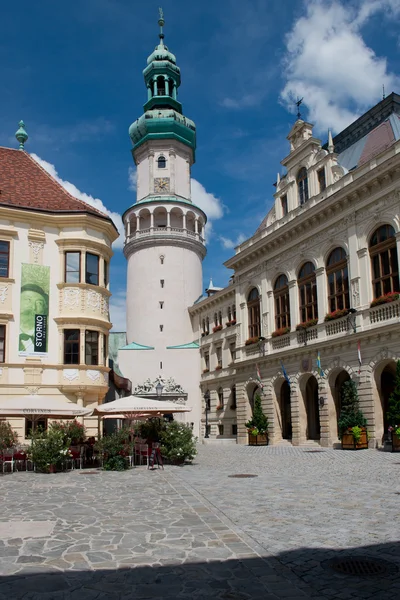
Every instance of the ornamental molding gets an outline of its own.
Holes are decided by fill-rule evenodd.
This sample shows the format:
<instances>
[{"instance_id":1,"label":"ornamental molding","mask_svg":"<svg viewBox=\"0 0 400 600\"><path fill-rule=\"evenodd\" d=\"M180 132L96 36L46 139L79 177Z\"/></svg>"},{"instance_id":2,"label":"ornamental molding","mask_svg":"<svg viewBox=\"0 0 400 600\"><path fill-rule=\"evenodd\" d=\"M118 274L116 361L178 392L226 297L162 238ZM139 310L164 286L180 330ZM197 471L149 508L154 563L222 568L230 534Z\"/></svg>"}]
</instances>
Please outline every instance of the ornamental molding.
<instances>
[{"instance_id":1,"label":"ornamental molding","mask_svg":"<svg viewBox=\"0 0 400 600\"><path fill-rule=\"evenodd\" d=\"M1 285L0 288L0 301L3 305L6 300L9 287L8 285Z\"/></svg>"},{"instance_id":2,"label":"ornamental molding","mask_svg":"<svg viewBox=\"0 0 400 600\"><path fill-rule=\"evenodd\" d=\"M150 395L154 396L156 393L156 386L160 383L163 387L162 394L172 394L183 395L187 396L185 391L180 384L175 382L174 378L170 377L166 379L159 375L153 382L150 378L146 379L142 384L137 384L134 389L133 394L136 395Z\"/></svg>"},{"instance_id":3,"label":"ornamental molding","mask_svg":"<svg viewBox=\"0 0 400 600\"><path fill-rule=\"evenodd\" d=\"M29 241L29 247L31 248L33 255L34 263L38 263L40 251L44 248L44 244L43 242L33 241Z\"/></svg>"},{"instance_id":4,"label":"ornamental molding","mask_svg":"<svg viewBox=\"0 0 400 600\"><path fill-rule=\"evenodd\" d=\"M351 281L351 286L352 304L355 308L360 306L360 283L359 285L360 278L356 278L352 280Z\"/></svg>"},{"instance_id":5,"label":"ornamental molding","mask_svg":"<svg viewBox=\"0 0 400 600\"><path fill-rule=\"evenodd\" d=\"M78 307L80 302L80 295L81 293L79 288L64 288L64 306Z\"/></svg>"},{"instance_id":6,"label":"ornamental molding","mask_svg":"<svg viewBox=\"0 0 400 600\"><path fill-rule=\"evenodd\" d=\"M98 381L96 380L100 379L101 375L100 371L96 370L88 370L87 372L86 370L87 377L93 382Z\"/></svg>"},{"instance_id":7,"label":"ornamental molding","mask_svg":"<svg viewBox=\"0 0 400 600\"><path fill-rule=\"evenodd\" d=\"M79 373L78 369L64 369L63 372L63 377L69 381L71 382L78 378L79 377Z\"/></svg>"},{"instance_id":8,"label":"ornamental molding","mask_svg":"<svg viewBox=\"0 0 400 600\"><path fill-rule=\"evenodd\" d=\"M87 292L86 299L87 306L92 309L93 312L97 311L96 310L101 312L102 308L102 296L101 294L97 292L92 290L88 290Z\"/></svg>"}]
</instances>

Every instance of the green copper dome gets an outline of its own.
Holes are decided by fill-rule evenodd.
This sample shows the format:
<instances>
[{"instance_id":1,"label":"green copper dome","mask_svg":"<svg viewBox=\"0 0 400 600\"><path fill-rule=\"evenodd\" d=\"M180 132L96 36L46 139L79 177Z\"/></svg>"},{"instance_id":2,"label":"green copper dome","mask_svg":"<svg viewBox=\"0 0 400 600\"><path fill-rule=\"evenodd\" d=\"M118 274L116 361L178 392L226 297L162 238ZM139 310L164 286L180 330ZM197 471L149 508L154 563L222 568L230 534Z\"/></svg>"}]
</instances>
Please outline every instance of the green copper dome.
<instances>
[{"instance_id":1,"label":"green copper dome","mask_svg":"<svg viewBox=\"0 0 400 600\"><path fill-rule=\"evenodd\" d=\"M175 139L189 146L194 153L196 145L196 128L194 122L182 115L182 104L177 100L178 90L181 83L180 70L176 63L176 58L164 44L164 35L163 31L164 21L163 13L160 8L160 17L158 23L160 27L160 42L151 55L147 58L147 65L143 72L148 95L147 101L144 105L144 114L130 126L129 133L134 149L150 139Z\"/></svg>"}]
</instances>

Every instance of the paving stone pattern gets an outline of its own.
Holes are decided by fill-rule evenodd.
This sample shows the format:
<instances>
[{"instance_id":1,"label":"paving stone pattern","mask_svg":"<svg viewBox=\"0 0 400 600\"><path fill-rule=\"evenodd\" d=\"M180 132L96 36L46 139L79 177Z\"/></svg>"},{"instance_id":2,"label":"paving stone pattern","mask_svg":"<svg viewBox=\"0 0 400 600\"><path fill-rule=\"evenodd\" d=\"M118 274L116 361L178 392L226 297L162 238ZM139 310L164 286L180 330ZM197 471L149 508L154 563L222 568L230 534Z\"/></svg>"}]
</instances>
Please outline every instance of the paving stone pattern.
<instances>
[{"instance_id":1,"label":"paving stone pattern","mask_svg":"<svg viewBox=\"0 0 400 600\"><path fill-rule=\"evenodd\" d=\"M125 473L101 472L94 474L77 471L52 475L25 473L8 474L0 477L0 599L61 600L177 599L268 600L290 598L352 599L361 598L393 599L400 596L400 571L381 577L362 578L338 575L326 564L330 558L345 555L378 556L400 566L399 537L400 455L372 451L347 452L328 450L309 452L307 448L257 448L209 445L200 447L194 464L151 471L142 466ZM238 479L227 477L236 473L258 474L254 479Z\"/></svg>"}]
</instances>

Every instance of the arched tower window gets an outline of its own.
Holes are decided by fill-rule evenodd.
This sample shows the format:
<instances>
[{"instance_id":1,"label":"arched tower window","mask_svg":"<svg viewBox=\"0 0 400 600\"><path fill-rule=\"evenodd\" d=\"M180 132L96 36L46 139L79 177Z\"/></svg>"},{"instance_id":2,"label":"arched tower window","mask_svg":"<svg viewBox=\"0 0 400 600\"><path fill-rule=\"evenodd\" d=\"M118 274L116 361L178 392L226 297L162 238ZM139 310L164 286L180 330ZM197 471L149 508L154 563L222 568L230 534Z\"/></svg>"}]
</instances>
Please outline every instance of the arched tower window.
<instances>
[{"instance_id":1,"label":"arched tower window","mask_svg":"<svg viewBox=\"0 0 400 600\"><path fill-rule=\"evenodd\" d=\"M315 270L315 265L311 262L304 263L299 272L298 278L298 282L300 306L300 322L304 323L309 320L318 318L317 297L317 292Z\"/></svg>"},{"instance_id":2,"label":"arched tower window","mask_svg":"<svg viewBox=\"0 0 400 600\"><path fill-rule=\"evenodd\" d=\"M298 194L299 200L299 204L302 205L309 200L308 183L308 177L306 168L302 167L299 171L297 177Z\"/></svg>"},{"instance_id":3,"label":"arched tower window","mask_svg":"<svg viewBox=\"0 0 400 600\"><path fill-rule=\"evenodd\" d=\"M399 291L399 278L398 259L396 241L394 228L391 225L387 224L377 228L371 237L369 247L372 270L372 279L374 299L391 292Z\"/></svg>"},{"instance_id":4,"label":"arched tower window","mask_svg":"<svg viewBox=\"0 0 400 600\"><path fill-rule=\"evenodd\" d=\"M257 288L253 288L248 295L247 301L248 311L248 322L249 336L250 338L257 337L261 336L260 317L260 300L259 293Z\"/></svg>"},{"instance_id":5,"label":"arched tower window","mask_svg":"<svg viewBox=\"0 0 400 600\"><path fill-rule=\"evenodd\" d=\"M285 274L281 274L277 279L274 286L275 312L275 319L276 329L286 328L291 326L290 315L290 308L289 295L288 280Z\"/></svg>"},{"instance_id":6,"label":"arched tower window","mask_svg":"<svg viewBox=\"0 0 400 600\"><path fill-rule=\"evenodd\" d=\"M330 254L328 258L326 267L328 282L328 300L329 312L333 312L337 310L347 309L350 307L349 294L348 268L346 252L343 248L337 246Z\"/></svg>"},{"instance_id":7,"label":"arched tower window","mask_svg":"<svg viewBox=\"0 0 400 600\"><path fill-rule=\"evenodd\" d=\"M160 96L164 96L165 94L165 80L163 76L159 76L157 79L157 95Z\"/></svg>"},{"instance_id":8,"label":"arched tower window","mask_svg":"<svg viewBox=\"0 0 400 600\"><path fill-rule=\"evenodd\" d=\"M157 160L157 165L159 169L163 169L166 168L166 158L162 155L160 155Z\"/></svg>"}]
</instances>

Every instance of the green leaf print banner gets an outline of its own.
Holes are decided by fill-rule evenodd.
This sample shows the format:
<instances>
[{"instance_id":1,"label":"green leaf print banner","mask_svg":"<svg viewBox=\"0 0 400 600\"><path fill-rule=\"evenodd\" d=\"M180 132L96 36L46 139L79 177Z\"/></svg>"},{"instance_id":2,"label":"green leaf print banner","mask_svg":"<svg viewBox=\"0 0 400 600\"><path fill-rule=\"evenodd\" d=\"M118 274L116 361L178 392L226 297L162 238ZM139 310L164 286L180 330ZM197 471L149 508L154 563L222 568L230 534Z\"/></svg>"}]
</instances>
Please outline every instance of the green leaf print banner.
<instances>
[{"instance_id":1,"label":"green leaf print banner","mask_svg":"<svg viewBox=\"0 0 400 600\"><path fill-rule=\"evenodd\" d=\"M50 267L46 266L31 264L22 264L21 273L20 316L19 349L19 354L29 356L40 354L44 354L48 352L48 325L49 303L50 271Z\"/></svg>"}]
</instances>

